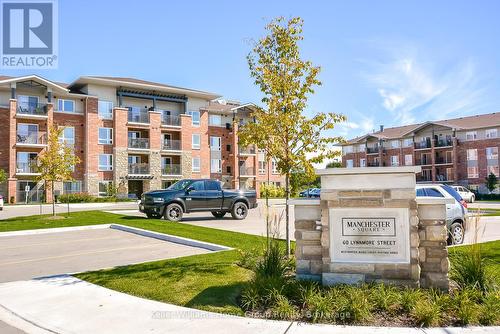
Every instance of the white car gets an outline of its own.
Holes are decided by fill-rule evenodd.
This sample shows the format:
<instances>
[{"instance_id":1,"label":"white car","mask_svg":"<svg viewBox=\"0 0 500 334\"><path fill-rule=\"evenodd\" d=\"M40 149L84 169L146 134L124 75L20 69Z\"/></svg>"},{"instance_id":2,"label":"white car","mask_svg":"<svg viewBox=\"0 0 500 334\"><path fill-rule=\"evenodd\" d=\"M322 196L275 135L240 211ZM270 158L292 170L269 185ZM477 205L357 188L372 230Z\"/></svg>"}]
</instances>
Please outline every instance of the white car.
<instances>
[{"instance_id":1,"label":"white car","mask_svg":"<svg viewBox=\"0 0 500 334\"><path fill-rule=\"evenodd\" d=\"M448 244L462 244L464 239L466 216L467 218L467 204L457 192L450 186L442 184L416 184L416 197L423 197L448 198L456 199L453 204L446 204L447 219L446 220L448 232Z\"/></svg>"},{"instance_id":2,"label":"white car","mask_svg":"<svg viewBox=\"0 0 500 334\"><path fill-rule=\"evenodd\" d=\"M3 209L4 203L3 197L4 196L0 195L0 211L4 210Z\"/></svg>"},{"instance_id":3,"label":"white car","mask_svg":"<svg viewBox=\"0 0 500 334\"><path fill-rule=\"evenodd\" d=\"M473 203L475 200L475 194L468 189L462 186L452 186L466 202Z\"/></svg>"}]
</instances>

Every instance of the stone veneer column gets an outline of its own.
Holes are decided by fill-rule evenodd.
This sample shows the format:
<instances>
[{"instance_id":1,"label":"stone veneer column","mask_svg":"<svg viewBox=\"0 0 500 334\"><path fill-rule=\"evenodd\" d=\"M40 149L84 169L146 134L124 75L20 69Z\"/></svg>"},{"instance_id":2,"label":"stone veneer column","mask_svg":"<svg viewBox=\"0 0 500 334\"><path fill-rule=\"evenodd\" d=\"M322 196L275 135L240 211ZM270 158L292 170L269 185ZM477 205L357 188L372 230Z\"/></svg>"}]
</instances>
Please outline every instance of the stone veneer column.
<instances>
[{"instance_id":1,"label":"stone veneer column","mask_svg":"<svg viewBox=\"0 0 500 334\"><path fill-rule=\"evenodd\" d=\"M150 125L149 132L150 152L149 159L149 163L150 173L153 178L148 182L144 182L144 191L154 190L161 189L161 178L162 174L161 165L161 153L160 155L161 147L161 112L155 111L149 111Z\"/></svg>"},{"instance_id":2,"label":"stone veneer column","mask_svg":"<svg viewBox=\"0 0 500 334\"><path fill-rule=\"evenodd\" d=\"M82 163L84 163L83 190L92 195L98 195L99 189L98 160L99 160L98 137L99 118L98 117L98 98L88 97L84 100L85 120L84 124L85 128L84 135L84 158Z\"/></svg>"},{"instance_id":3,"label":"stone veneer column","mask_svg":"<svg viewBox=\"0 0 500 334\"><path fill-rule=\"evenodd\" d=\"M421 275L420 282L421 286L426 288L435 287L447 291L449 288L449 281L448 277L449 265L447 242L448 233L446 225L446 204L452 204L454 199L424 198L417 199L418 206L419 226L419 258L421 269Z\"/></svg>"},{"instance_id":4,"label":"stone veneer column","mask_svg":"<svg viewBox=\"0 0 500 334\"><path fill-rule=\"evenodd\" d=\"M17 178L16 177L16 168L17 156L16 151L17 129L16 119L17 101L16 99L11 99L9 102L9 139L8 143L9 153L8 160L9 158L9 167L7 171L8 174L7 197L4 202L10 202L12 197L14 198L14 202L17 200L16 195Z\"/></svg>"},{"instance_id":5,"label":"stone veneer column","mask_svg":"<svg viewBox=\"0 0 500 334\"><path fill-rule=\"evenodd\" d=\"M190 178L192 175L192 132L193 134L192 125L192 120L191 116L184 114L180 114L181 128L181 144L182 154L180 158L181 162L181 172L183 178Z\"/></svg>"},{"instance_id":6,"label":"stone veneer column","mask_svg":"<svg viewBox=\"0 0 500 334\"><path fill-rule=\"evenodd\" d=\"M235 189L239 189L240 186L239 181L239 176L240 172L239 167L239 147L238 132L238 128L239 124L238 124L237 120L234 120L232 124L232 130L233 136L232 141L233 153L231 165L232 165L233 172L232 187Z\"/></svg>"},{"instance_id":7,"label":"stone veneer column","mask_svg":"<svg viewBox=\"0 0 500 334\"><path fill-rule=\"evenodd\" d=\"M127 178L128 174L128 130L127 126L128 116L128 108L115 107L113 111L114 115L113 120L113 148L114 158L113 165L114 171L113 175L114 179L114 184L117 189L117 197L128 197L128 182Z\"/></svg>"}]
</instances>

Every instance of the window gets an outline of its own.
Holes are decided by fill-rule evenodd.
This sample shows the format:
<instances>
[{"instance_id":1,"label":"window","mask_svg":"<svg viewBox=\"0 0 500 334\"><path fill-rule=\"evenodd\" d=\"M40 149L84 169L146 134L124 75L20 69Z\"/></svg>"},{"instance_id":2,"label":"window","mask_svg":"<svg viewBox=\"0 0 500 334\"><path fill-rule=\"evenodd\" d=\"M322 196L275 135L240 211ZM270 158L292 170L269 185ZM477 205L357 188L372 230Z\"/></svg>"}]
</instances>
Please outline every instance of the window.
<instances>
[{"instance_id":1,"label":"window","mask_svg":"<svg viewBox=\"0 0 500 334\"><path fill-rule=\"evenodd\" d=\"M222 173L222 160L220 159L211 159L211 173Z\"/></svg>"},{"instance_id":2,"label":"window","mask_svg":"<svg viewBox=\"0 0 500 334\"><path fill-rule=\"evenodd\" d=\"M38 106L39 99L37 96L33 96L19 95L18 97L18 101L19 107L23 109L27 109L31 111L36 109Z\"/></svg>"},{"instance_id":3,"label":"window","mask_svg":"<svg viewBox=\"0 0 500 334\"><path fill-rule=\"evenodd\" d=\"M407 166L411 166L413 163L413 156L411 154L407 154L406 156L405 154L405 165Z\"/></svg>"},{"instance_id":4,"label":"window","mask_svg":"<svg viewBox=\"0 0 500 334\"><path fill-rule=\"evenodd\" d=\"M488 165L487 168L487 175L490 175L492 173L498 177L499 175L499 168L498 164L496 165Z\"/></svg>"},{"instance_id":5,"label":"window","mask_svg":"<svg viewBox=\"0 0 500 334\"><path fill-rule=\"evenodd\" d=\"M200 164L200 159L199 157L196 157L192 158L192 172L198 173L200 172L200 168L201 162Z\"/></svg>"},{"instance_id":6,"label":"window","mask_svg":"<svg viewBox=\"0 0 500 334\"><path fill-rule=\"evenodd\" d=\"M467 152L467 160L469 161L473 161L477 160L477 149L468 149Z\"/></svg>"},{"instance_id":7,"label":"window","mask_svg":"<svg viewBox=\"0 0 500 334\"><path fill-rule=\"evenodd\" d=\"M277 162L274 160L272 160L272 174L278 174L278 169Z\"/></svg>"},{"instance_id":8,"label":"window","mask_svg":"<svg viewBox=\"0 0 500 334\"><path fill-rule=\"evenodd\" d=\"M391 156L391 166L399 166L399 156Z\"/></svg>"},{"instance_id":9,"label":"window","mask_svg":"<svg viewBox=\"0 0 500 334\"><path fill-rule=\"evenodd\" d=\"M74 145L75 143L75 131L74 127L64 127L64 129L61 134L59 138L59 142L66 145Z\"/></svg>"},{"instance_id":10,"label":"window","mask_svg":"<svg viewBox=\"0 0 500 334\"><path fill-rule=\"evenodd\" d=\"M104 119L112 119L113 117L113 113L112 115L113 109L113 104L111 101L107 101L99 100L98 103L98 112L99 118Z\"/></svg>"},{"instance_id":11,"label":"window","mask_svg":"<svg viewBox=\"0 0 500 334\"><path fill-rule=\"evenodd\" d=\"M230 152L231 150L231 146L232 145L228 144L226 146L226 151Z\"/></svg>"},{"instance_id":12,"label":"window","mask_svg":"<svg viewBox=\"0 0 500 334\"><path fill-rule=\"evenodd\" d=\"M67 194L78 193L82 192L82 182L80 181L67 181L63 182L63 194Z\"/></svg>"},{"instance_id":13,"label":"window","mask_svg":"<svg viewBox=\"0 0 500 334\"><path fill-rule=\"evenodd\" d=\"M41 143L45 143L47 142L42 142L40 137L38 134L38 125L36 124L32 124L18 123L17 126L17 143L36 144Z\"/></svg>"},{"instance_id":14,"label":"window","mask_svg":"<svg viewBox=\"0 0 500 334\"><path fill-rule=\"evenodd\" d=\"M353 168L353 161L352 159L348 159L347 161L346 159L346 167L349 168Z\"/></svg>"},{"instance_id":15,"label":"window","mask_svg":"<svg viewBox=\"0 0 500 334\"><path fill-rule=\"evenodd\" d=\"M266 165L267 165L265 160L259 160L258 162L258 166L259 174L263 175L264 174L266 173Z\"/></svg>"},{"instance_id":16,"label":"window","mask_svg":"<svg viewBox=\"0 0 500 334\"><path fill-rule=\"evenodd\" d=\"M198 111L189 111L188 114L191 115L192 119L192 125L195 126L199 126L200 124L200 112Z\"/></svg>"},{"instance_id":17,"label":"window","mask_svg":"<svg viewBox=\"0 0 500 334\"><path fill-rule=\"evenodd\" d=\"M37 155L37 153L23 152L17 152L17 156L16 169L17 173L36 173Z\"/></svg>"},{"instance_id":18,"label":"window","mask_svg":"<svg viewBox=\"0 0 500 334\"><path fill-rule=\"evenodd\" d=\"M110 195L112 192L113 182L111 181L99 181L99 186L98 184L99 190L98 194L101 198L102 197L110 196Z\"/></svg>"},{"instance_id":19,"label":"window","mask_svg":"<svg viewBox=\"0 0 500 334\"><path fill-rule=\"evenodd\" d=\"M366 160L365 158L361 158L360 161L360 167L366 167Z\"/></svg>"},{"instance_id":20,"label":"window","mask_svg":"<svg viewBox=\"0 0 500 334\"><path fill-rule=\"evenodd\" d=\"M392 140L391 143L391 148L399 148L399 140Z\"/></svg>"},{"instance_id":21,"label":"window","mask_svg":"<svg viewBox=\"0 0 500 334\"><path fill-rule=\"evenodd\" d=\"M210 147L211 151L221 151L221 137L210 137Z\"/></svg>"},{"instance_id":22,"label":"window","mask_svg":"<svg viewBox=\"0 0 500 334\"><path fill-rule=\"evenodd\" d=\"M485 137L489 139L493 138L497 138L497 129L487 129L485 132Z\"/></svg>"},{"instance_id":23,"label":"window","mask_svg":"<svg viewBox=\"0 0 500 334\"><path fill-rule=\"evenodd\" d=\"M488 160L498 160L498 147L490 147L486 148L486 155Z\"/></svg>"},{"instance_id":24,"label":"window","mask_svg":"<svg viewBox=\"0 0 500 334\"><path fill-rule=\"evenodd\" d=\"M425 188L425 190L426 196L431 197L444 197L444 196L439 190L432 188Z\"/></svg>"},{"instance_id":25,"label":"window","mask_svg":"<svg viewBox=\"0 0 500 334\"><path fill-rule=\"evenodd\" d=\"M471 132L466 132L466 140L476 140L477 138L477 132L475 131L469 131Z\"/></svg>"},{"instance_id":26,"label":"window","mask_svg":"<svg viewBox=\"0 0 500 334\"><path fill-rule=\"evenodd\" d=\"M404 138L403 145L405 147L409 147L413 145L413 139L411 138L406 138L405 140Z\"/></svg>"},{"instance_id":27,"label":"window","mask_svg":"<svg viewBox=\"0 0 500 334\"><path fill-rule=\"evenodd\" d=\"M210 191L219 191L221 187L219 181L212 180L209 180L205 181L205 190Z\"/></svg>"},{"instance_id":28,"label":"window","mask_svg":"<svg viewBox=\"0 0 500 334\"><path fill-rule=\"evenodd\" d=\"M467 168L468 178L478 178L479 176L478 167L469 167Z\"/></svg>"},{"instance_id":29,"label":"window","mask_svg":"<svg viewBox=\"0 0 500 334\"><path fill-rule=\"evenodd\" d=\"M201 145L201 138L200 134L192 134L192 149L200 149Z\"/></svg>"},{"instance_id":30,"label":"window","mask_svg":"<svg viewBox=\"0 0 500 334\"><path fill-rule=\"evenodd\" d=\"M98 143L101 144L107 144L109 145L113 143L113 129L111 128L99 128L98 139Z\"/></svg>"},{"instance_id":31,"label":"window","mask_svg":"<svg viewBox=\"0 0 500 334\"><path fill-rule=\"evenodd\" d=\"M205 181L195 181L188 187L191 188L195 191L204 191L205 189Z\"/></svg>"},{"instance_id":32,"label":"window","mask_svg":"<svg viewBox=\"0 0 500 334\"><path fill-rule=\"evenodd\" d=\"M365 144L360 144L358 147L359 152L364 152L366 147Z\"/></svg>"},{"instance_id":33,"label":"window","mask_svg":"<svg viewBox=\"0 0 500 334\"><path fill-rule=\"evenodd\" d=\"M99 154L99 165L98 167L100 171L109 171L113 170L113 156L110 154Z\"/></svg>"},{"instance_id":34,"label":"window","mask_svg":"<svg viewBox=\"0 0 500 334\"><path fill-rule=\"evenodd\" d=\"M75 107L75 101L71 100L63 99L58 99L58 102L57 107L58 105L57 111L61 112L65 112L72 113L76 112Z\"/></svg>"},{"instance_id":35,"label":"window","mask_svg":"<svg viewBox=\"0 0 500 334\"><path fill-rule=\"evenodd\" d=\"M220 115L209 115L209 125L214 126L222 126L222 116Z\"/></svg>"},{"instance_id":36,"label":"window","mask_svg":"<svg viewBox=\"0 0 500 334\"><path fill-rule=\"evenodd\" d=\"M351 146L344 146L343 149L343 153L345 154L352 153L353 151L353 147Z\"/></svg>"}]
</instances>

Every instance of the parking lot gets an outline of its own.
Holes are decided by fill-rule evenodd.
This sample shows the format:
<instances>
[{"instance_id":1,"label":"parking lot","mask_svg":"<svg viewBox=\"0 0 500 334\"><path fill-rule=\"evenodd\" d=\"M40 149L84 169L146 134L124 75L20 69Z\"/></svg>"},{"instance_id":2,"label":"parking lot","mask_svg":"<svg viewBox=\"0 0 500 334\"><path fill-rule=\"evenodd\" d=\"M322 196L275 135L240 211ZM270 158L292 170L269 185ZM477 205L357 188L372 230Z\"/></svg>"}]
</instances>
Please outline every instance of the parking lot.
<instances>
[{"instance_id":1,"label":"parking lot","mask_svg":"<svg viewBox=\"0 0 500 334\"><path fill-rule=\"evenodd\" d=\"M123 265L185 256L210 252L204 249L177 244L108 228L101 229L91 229L75 231L40 234L11 236L0 236L0 282L16 281L45 276L94 270Z\"/></svg>"}]
</instances>

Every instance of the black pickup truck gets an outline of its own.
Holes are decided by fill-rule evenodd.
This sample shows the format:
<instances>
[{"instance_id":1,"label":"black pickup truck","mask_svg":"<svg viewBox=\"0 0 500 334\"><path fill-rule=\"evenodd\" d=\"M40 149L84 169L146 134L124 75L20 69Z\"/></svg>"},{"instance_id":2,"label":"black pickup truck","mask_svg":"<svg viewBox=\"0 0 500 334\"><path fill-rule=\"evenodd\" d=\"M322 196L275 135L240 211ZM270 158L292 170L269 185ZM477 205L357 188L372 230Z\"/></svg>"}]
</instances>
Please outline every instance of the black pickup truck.
<instances>
[{"instance_id":1,"label":"black pickup truck","mask_svg":"<svg viewBox=\"0 0 500 334\"><path fill-rule=\"evenodd\" d=\"M184 213L207 211L211 212L214 217L221 218L229 211L234 219L243 219L248 215L248 210L257 207L256 192L252 190L230 190L222 189L219 181L208 179L184 179L177 182L164 190L158 190L147 192L142 195L139 210L147 215L148 218L163 218L170 221L180 221Z\"/></svg>"}]
</instances>

